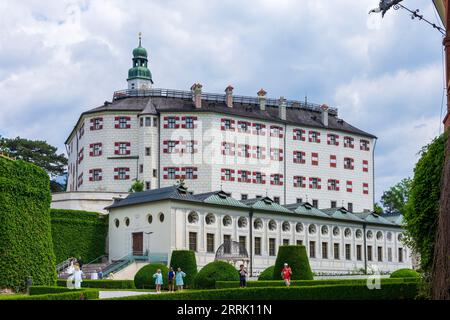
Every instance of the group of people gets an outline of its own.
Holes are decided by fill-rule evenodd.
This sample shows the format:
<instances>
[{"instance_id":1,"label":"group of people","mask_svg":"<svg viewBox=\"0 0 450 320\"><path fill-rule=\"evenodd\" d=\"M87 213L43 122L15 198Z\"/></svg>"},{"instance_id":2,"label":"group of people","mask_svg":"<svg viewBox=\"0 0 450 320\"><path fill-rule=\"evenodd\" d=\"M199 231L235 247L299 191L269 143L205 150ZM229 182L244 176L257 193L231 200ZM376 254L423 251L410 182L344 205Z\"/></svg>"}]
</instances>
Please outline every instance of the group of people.
<instances>
[{"instance_id":1,"label":"group of people","mask_svg":"<svg viewBox=\"0 0 450 320\"><path fill-rule=\"evenodd\" d=\"M186 277L186 273L182 271L180 267L178 268L176 272L174 271L173 267L170 267L168 274L168 286L169 292L175 292L175 286L176 284L178 290L182 292L184 285L184 278ZM161 288L163 284L163 277L161 269L157 269L156 273L153 276L154 280L155 278L156 293L161 293Z\"/></svg>"},{"instance_id":2,"label":"group of people","mask_svg":"<svg viewBox=\"0 0 450 320\"><path fill-rule=\"evenodd\" d=\"M74 285L75 289L80 289L83 275L82 267L83 263L81 259L81 257L78 259L73 257L69 259L69 265L66 271L68 273L67 274L71 275L74 282Z\"/></svg>"},{"instance_id":3,"label":"group of people","mask_svg":"<svg viewBox=\"0 0 450 320\"><path fill-rule=\"evenodd\" d=\"M281 271L281 276L285 283L287 287L289 287L291 281L292 271L288 263L284 263L284 267ZM239 273L240 279L240 287L242 288L246 287L246 282L248 273L244 265L240 265Z\"/></svg>"}]
</instances>

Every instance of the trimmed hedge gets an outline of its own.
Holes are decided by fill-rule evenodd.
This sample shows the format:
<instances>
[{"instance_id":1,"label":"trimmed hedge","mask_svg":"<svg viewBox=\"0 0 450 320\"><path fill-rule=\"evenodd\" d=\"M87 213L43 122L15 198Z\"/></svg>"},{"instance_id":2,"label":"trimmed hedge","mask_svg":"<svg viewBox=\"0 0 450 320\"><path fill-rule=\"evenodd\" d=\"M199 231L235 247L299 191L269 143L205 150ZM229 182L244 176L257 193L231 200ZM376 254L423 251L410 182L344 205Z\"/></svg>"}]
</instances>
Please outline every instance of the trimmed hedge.
<instances>
[{"instance_id":1,"label":"trimmed hedge","mask_svg":"<svg viewBox=\"0 0 450 320\"><path fill-rule=\"evenodd\" d=\"M170 266L173 267L175 272L179 266L182 270L182 271L186 273L186 277L184 278L184 282L187 287L193 286L194 280L198 272L197 267L196 261L195 252L190 250L176 250L172 252L170 262Z\"/></svg>"},{"instance_id":2,"label":"trimmed hedge","mask_svg":"<svg viewBox=\"0 0 450 320\"><path fill-rule=\"evenodd\" d=\"M215 288L215 281L232 281L239 280L239 274L237 269L230 264L226 262L222 261L215 261L206 265L200 270L195 279L195 287L199 289L211 289Z\"/></svg>"},{"instance_id":3,"label":"trimmed hedge","mask_svg":"<svg viewBox=\"0 0 450 320\"><path fill-rule=\"evenodd\" d=\"M135 285L134 280L115 280L103 279L101 280L85 280L81 283L81 287L84 288L93 288L114 289L135 289ZM66 287L67 281L61 279L57 281L57 286L62 287Z\"/></svg>"},{"instance_id":4,"label":"trimmed hedge","mask_svg":"<svg viewBox=\"0 0 450 320\"><path fill-rule=\"evenodd\" d=\"M412 269L405 268L394 271L390 276L390 278L419 278L420 276L420 274L416 271Z\"/></svg>"},{"instance_id":5,"label":"trimmed hedge","mask_svg":"<svg viewBox=\"0 0 450 320\"><path fill-rule=\"evenodd\" d=\"M66 287L50 286L33 286L29 288L29 293L32 297L34 295L53 294L57 294L62 293L69 292L73 290Z\"/></svg>"},{"instance_id":6,"label":"trimmed hedge","mask_svg":"<svg viewBox=\"0 0 450 320\"><path fill-rule=\"evenodd\" d=\"M274 270L275 266L271 266L267 268L262 272L261 272L258 278L258 281L262 281L273 280L273 278Z\"/></svg>"},{"instance_id":7,"label":"trimmed hedge","mask_svg":"<svg viewBox=\"0 0 450 320\"><path fill-rule=\"evenodd\" d=\"M45 171L35 165L19 160L11 160L0 157L0 287L15 288L24 288L27 277L31 276L35 285L54 285L56 280L55 261L51 233L51 227L49 210L51 201L49 177Z\"/></svg>"},{"instance_id":8,"label":"trimmed hedge","mask_svg":"<svg viewBox=\"0 0 450 320\"><path fill-rule=\"evenodd\" d=\"M305 287L307 286L330 285L363 285L367 283L367 279L328 279L326 280L295 280L291 281L291 286L301 286ZM247 288L258 287L285 287L284 281L279 280L273 281L247 281ZM381 285L388 283L416 283L418 279L410 278L381 278ZM239 288L239 281L216 281L216 289Z\"/></svg>"},{"instance_id":9,"label":"trimmed hedge","mask_svg":"<svg viewBox=\"0 0 450 320\"><path fill-rule=\"evenodd\" d=\"M281 274L282 268L283 270L284 263L288 263L292 271L291 280L313 280L313 274L309 262L305 246L289 245L284 245L279 247L274 269L273 276L272 280L282 279Z\"/></svg>"},{"instance_id":10,"label":"trimmed hedge","mask_svg":"<svg viewBox=\"0 0 450 320\"><path fill-rule=\"evenodd\" d=\"M30 290L30 295L26 296L11 296L1 297L0 300L95 300L99 298L99 290L93 289L84 289L78 290L65 288L41 286L42 287L31 287ZM31 293L34 289L34 294Z\"/></svg>"},{"instance_id":11,"label":"trimmed hedge","mask_svg":"<svg viewBox=\"0 0 450 320\"><path fill-rule=\"evenodd\" d=\"M383 285L380 289L369 290L366 285L329 285L302 287L283 287L245 288L214 290L185 291L175 294L143 295L120 298L116 298L112 300L216 300L387 300L414 299L418 293L417 283L391 283Z\"/></svg>"},{"instance_id":12,"label":"trimmed hedge","mask_svg":"<svg viewBox=\"0 0 450 320\"><path fill-rule=\"evenodd\" d=\"M163 283L162 288L167 288L168 280L168 269L166 265L160 264L149 264L139 269L134 278L134 284L136 288L141 289L155 289L155 280L153 276L156 272L157 269L161 269L161 272L163 276Z\"/></svg>"},{"instance_id":13,"label":"trimmed hedge","mask_svg":"<svg viewBox=\"0 0 450 320\"><path fill-rule=\"evenodd\" d=\"M107 217L95 212L72 210L51 209L50 213L51 215L52 236L55 255L58 263L63 261L70 257L82 257L83 262L87 263L95 259L100 256L105 254L105 248L108 229L108 221Z\"/></svg>"}]
</instances>

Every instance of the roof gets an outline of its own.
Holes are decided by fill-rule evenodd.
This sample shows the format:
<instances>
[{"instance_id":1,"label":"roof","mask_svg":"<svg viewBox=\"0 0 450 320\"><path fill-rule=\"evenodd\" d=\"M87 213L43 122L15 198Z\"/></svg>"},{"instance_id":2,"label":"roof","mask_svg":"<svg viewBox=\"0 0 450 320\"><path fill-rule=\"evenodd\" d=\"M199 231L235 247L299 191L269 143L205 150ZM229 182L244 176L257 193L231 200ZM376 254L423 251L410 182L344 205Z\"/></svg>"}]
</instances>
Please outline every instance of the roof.
<instances>
[{"instance_id":1,"label":"roof","mask_svg":"<svg viewBox=\"0 0 450 320\"><path fill-rule=\"evenodd\" d=\"M321 209L321 211L336 219L349 220L358 221L356 222L361 222L364 220L342 207L340 208Z\"/></svg>"},{"instance_id":2,"label":"roof","mask_svg":"<svg viewBox=\"0 0 450 320\"><path fill-rule=\"evenodd\" d=\"M248 208L248 206L233 198L228 194L222 191L215 191L217 192L212 192L201 194L196 195L194 196L198 201L202 201L206 203L215 204L225 206L239 207L244 208Z\"/></svg>"},{"instance_id":3,"label":"roof","mask_svg":"<svg viewBox=\"0 0 450 320\"><path fill-rule=\"evenodd\" d=\"M368 213L366 212L362 213L355 213L355 215L356 215L362 219L367 222L379 224L394 225L394 223L393 223L379 215L373 212Z\"/></svg>"},{"instance_id":4,"label":"roof","mask_svg":"<svg viewBox=\"0 0 450 320\"><path fill-rule=\"evenodd\" d=\"M322 124L320 112L316 109L290 106L286 109L286 120L280 119L278 106L272 105L266 105L266 110L261 110L258 104L251 101L247 103L241 102L234 102L232 108L227 107L224 101L214 95L215 101L212 96L208 99L207 94L202 100L202 107L198 109L189 97L189 93L181 92L179 97L151 96L139 96L139 92L132 97L127 90L125 93L115 93L115 99L111 102L106 101L103 105L89 110L81 114L77 124L66 141L66 144L80 121L85 116L93 113L106 112L136 112L142 114L157 114L165 112L196 113L209 112L249 118L279 123L340 131L372 138L377 138L373 135L353 126L338 117L336 113L329 113L328 126ZM154 89L151 94L161 91L166 89Z\"/></svg>"},{"instance_id":5,"label":"roof","mask_svg":"<svg viewBox=\"0 0 450 320\"><path fill-rule=\"evenodd\" d=\"M245 200L241 200L241 202L254 209L273 211L277 212L288 213L293 213L290 210L273 201L273 200L268 197L263 197L265 198L257 198Z\"/></svg>"}]
</instances>

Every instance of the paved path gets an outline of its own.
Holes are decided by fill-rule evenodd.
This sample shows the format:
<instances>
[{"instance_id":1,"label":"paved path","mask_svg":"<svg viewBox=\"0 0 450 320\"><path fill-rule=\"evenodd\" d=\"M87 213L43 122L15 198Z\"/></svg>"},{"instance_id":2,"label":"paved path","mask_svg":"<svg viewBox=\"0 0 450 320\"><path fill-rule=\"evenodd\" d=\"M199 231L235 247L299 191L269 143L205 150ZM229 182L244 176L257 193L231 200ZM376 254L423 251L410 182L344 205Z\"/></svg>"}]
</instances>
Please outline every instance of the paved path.
<instances>
[{"instance_id":1,"label":"paved path","mask_svg":"<svg viewBox=\"0 0 450 320\"><path fill-rule=\"evenodd\" d=\"M115 298L131 296L142 295L153 294L157 294L154 292L144 292L124 291L100 291L99 294L99 298L102 299Z\"/></svg>"}]
</instances>

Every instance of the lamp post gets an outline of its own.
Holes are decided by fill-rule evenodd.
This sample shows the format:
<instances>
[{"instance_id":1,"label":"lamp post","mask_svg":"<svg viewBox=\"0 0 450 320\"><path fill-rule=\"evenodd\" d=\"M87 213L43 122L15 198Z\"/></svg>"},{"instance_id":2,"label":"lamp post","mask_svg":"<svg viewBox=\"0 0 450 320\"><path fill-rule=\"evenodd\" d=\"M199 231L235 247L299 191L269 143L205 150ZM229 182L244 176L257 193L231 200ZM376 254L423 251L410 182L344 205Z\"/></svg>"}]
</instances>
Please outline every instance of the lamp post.
<instances>
[{"instance_id":1,"label":"lamp post","mask_svg":"<svg viewBox=\"0 0 450 320\"><path fill-rule=\"evenodd\" d=\"M147 235L147 256L149 262L150 260L150 235L154 233L155 232L148 232L144 233Z\"/></svg>"}]
</instances>

